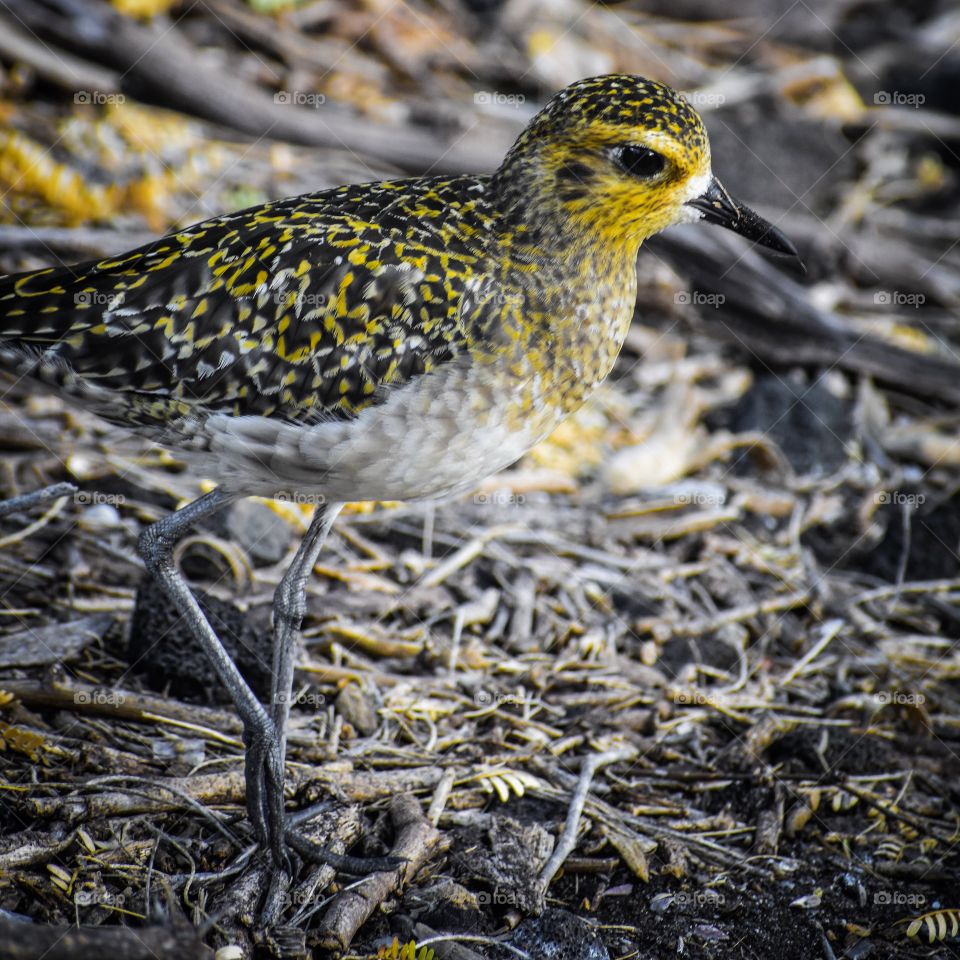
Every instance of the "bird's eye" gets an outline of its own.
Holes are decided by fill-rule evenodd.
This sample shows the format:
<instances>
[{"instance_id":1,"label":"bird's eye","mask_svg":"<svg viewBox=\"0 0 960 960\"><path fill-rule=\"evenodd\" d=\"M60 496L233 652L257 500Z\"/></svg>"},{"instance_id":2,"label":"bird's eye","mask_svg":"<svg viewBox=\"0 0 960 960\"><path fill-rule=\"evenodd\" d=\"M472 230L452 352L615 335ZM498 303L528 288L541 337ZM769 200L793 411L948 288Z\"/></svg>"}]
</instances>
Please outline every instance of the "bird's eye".
<instances>
[{"instance_id":1,"label":"bird's eye","mask_svg":"<svg viewBox=\"0 0 960 960\"><path fill-rule=\"evenodd\" d=\"M655 176L663 170L666 164L666 159L660 154L644 146L630 145L624 145L616 149L615 157L620 166L631 175L643 178L650 178Z\"/></svg>"}]
</instances>

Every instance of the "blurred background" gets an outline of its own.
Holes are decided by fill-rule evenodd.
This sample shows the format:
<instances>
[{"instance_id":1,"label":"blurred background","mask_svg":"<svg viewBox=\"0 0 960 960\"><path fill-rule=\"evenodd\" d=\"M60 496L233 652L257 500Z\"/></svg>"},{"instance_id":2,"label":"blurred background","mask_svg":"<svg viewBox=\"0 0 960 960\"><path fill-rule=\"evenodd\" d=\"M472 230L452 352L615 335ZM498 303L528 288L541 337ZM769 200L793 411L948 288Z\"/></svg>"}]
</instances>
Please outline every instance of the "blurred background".
<instances>
[{"instance_id":1,"label":"blurred background","mask_svg":"<svg viewBox=\"0 0 960 960\"><path fill-rule=\"evenodd\" d=\"M960 278L957 84L960 73L960 14L951 3L781 2L750 1L733 16L708 2L587 4L568 0L439 0L435 4L381 0L360 3L209 0L5 0L0 5L0 266L9 271L114 252L219 212L346 182L407 175L492 171L517 133L551 93L577 78L616 70L648 75L684 91L708 123L716 172L732 192L776 222L800 247L807 273L769 266L747 247L713 231L682 229L648 245L640 257L641 304L627 357L672 361L700 334L728 348L763 379L765 363L861 373L937 407L937 421L876 438L883 449L909 447L926 467L958 460L938 406L960 400L954 347ZM678 462L654 466L653 476L628 460L606 465L615 487L677 478L688 464L676 450ZM726 407L755 380L735 376L702 402ZM855 380L834 377L811 386L812 398L854 387ZM601 456L588 445L574 459L593 473ZM603 439L603 461L617 447L622 418ZM732 425L764 427L755 404ZM695 422L702 398L677 400ZM693 388L697 377L689 368L670 382ZM791 400L763 394L761 405ZM774 379L768 390L792 392ZM615 401L631 406L631 389Z\"/></svg>"},{"instance_id":2,"label":"blurred background","mask_svg":"<svg viewBox=\"0 0 960 960\"><path fill-rule=\"evenodd\" d=\"M440 830L459 841L437 869L456 889L423 881L397 908L421 925L379 918L358 939L371 956L391 938L450 928L488 937L512 927L514 951L474 944L478 956L646 957L672 955L686 943L692 957L956 957L960 752L960 353L960 7L946 0L669 0L599 4L553 0L0 0L0 270L8 272L114 254L213 214L353 180L493 171L518 132L552 93L584 75L639 73L681 89L707 122L716 176L796 242L806 267L768 258L719 228L685 225L650 241L640 250L638 312L616 371L590 403L522 462L461 501L432 509L398 504L349 509L311 591L306 681L324 707L299 722L369 769L457 770L457 782ZM68 662L77 681L161 687L173 697L213 696L195 661L146 663L162 615L131 556L141 526L200 491L173 458L13 381L0 381L0 491L5 497L68 478L82 494L28 528L3 521L0 629L21 640L45 628L50 657L6 663L24 710L37 695L27 681L55 662ZM250 503L187 546L182 560L228 620L237 612L265 630L270 592L309 510L298 505ZM560 828L578 762L598 749L626 743L642 759L604 781L574 861L552 888L550 912L527 920L538 852ZM58 744L83 735L132 752L154 775L182 773L183 755L124 741L94 713L57 730L35 715L6 715ZM49 922L62 907L39 858L0 885L3 906ZM29 783L31 759L15 752L1 756L10 779ZM236 759L236 749L202 737L191 749ZM372 821L392 786L358 801ZM142 914L143 872L123 876ZM118 922L103 900L85 922ZM17 827L44 830L50 825L33 809ZM79 617L83 638L52 644ZM87 876L81 850L67 865Z\"/></svg>"}]
</instances>

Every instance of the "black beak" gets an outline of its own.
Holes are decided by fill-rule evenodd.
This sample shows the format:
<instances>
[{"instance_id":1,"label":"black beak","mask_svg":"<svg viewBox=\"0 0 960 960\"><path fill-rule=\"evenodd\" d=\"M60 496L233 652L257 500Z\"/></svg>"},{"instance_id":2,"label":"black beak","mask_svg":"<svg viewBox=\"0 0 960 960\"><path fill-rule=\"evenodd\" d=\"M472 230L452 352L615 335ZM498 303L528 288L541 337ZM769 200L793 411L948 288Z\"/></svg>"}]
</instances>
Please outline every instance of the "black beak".
<instances>
[{"instance_id":1,"label":"black beak","mask_svg":"<svg viewBox=\"0 0 960 960\"><path fill-rule=\"evenodd\" d=\"M699 197L686 203L701 212L705 221L725 227L753 242L768 248L780 254L800 258L794 245L780 230L746 206L735 201L718 180L714 177L706 191Z\"/></svg>"}]
</instances>

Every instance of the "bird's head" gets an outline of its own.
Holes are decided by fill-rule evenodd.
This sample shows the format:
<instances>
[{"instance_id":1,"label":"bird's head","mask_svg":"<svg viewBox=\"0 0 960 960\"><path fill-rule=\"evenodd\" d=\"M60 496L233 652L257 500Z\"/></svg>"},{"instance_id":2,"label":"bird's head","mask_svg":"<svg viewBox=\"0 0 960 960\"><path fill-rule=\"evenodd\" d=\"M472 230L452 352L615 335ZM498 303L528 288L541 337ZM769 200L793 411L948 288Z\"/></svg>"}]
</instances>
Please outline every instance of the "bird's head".
<instances>
[{"instance_id":1,"label":"bird's head","mask_svg":"<svg viewBox=\"0 0 960 960\"><path fill-rule=\"evenodd\" d=\"M658 82L631 75L609 75L577 81L554 96L520 136L494 177L496 183L513 194L514 208L530 210L532 216L558 214L580 233L590 234L608 243L632 245L674 224L699 220L720 224L778 252L796 256L795 248L778 229L732 198L712 174L709 141L701 117L681 94Z\"/></svg>"}]
</instances>

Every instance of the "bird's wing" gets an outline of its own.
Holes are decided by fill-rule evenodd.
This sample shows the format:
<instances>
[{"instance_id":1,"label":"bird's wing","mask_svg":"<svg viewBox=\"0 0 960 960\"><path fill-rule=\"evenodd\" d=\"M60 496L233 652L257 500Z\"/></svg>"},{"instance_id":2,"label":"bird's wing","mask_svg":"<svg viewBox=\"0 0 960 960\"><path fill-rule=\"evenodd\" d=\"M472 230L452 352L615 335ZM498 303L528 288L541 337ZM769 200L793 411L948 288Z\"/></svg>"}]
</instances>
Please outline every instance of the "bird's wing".
<instances>
[{"instance_id":1,"label":"bird's wing","mask_svg":"<svg viewBox=\"0 0 960 960\"><path fill-rule=\"evenodd\" d=\"M0 355L26 357L34 374L54 383L62 392L94 396L96 412L126 424L163 424L199 413L259 414L297 422L350 417L382 398L387 386L402 384L455 357L467 344L459 307L466 283L475 270L482 223L460 219L456 234L412 218L437 188L419 180L420 197L397 180L296 198L209 220L121 256L64 269L47 270L0 279Z\"/></svg>"}]
</instances>

